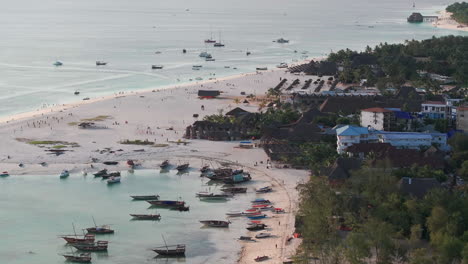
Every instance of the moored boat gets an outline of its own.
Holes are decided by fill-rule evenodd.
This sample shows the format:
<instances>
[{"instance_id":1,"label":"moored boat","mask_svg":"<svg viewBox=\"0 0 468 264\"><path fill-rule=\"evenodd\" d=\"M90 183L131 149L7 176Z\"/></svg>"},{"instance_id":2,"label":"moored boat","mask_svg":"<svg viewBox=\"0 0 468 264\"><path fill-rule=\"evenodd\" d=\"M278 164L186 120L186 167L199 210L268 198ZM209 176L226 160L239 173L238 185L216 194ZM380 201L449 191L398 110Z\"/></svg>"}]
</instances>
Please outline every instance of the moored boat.
<instances>
[{"instance_id":1,"label":"moored boat","mask_svg":"<svg viewBox=\"0 0 468 264\"><path fill-rule=\"evenodd\" d=\"M162 65L152 65L152 69L163 69L164 66Z\"/></svg>"},{"instance_id":2,"label":"moored boat","mask_svg":"<svg viewBox=\"0 0 468 264\"><path fill-rule=\"evenodd\" d=\"M153 248L152 250L160 255L167 256L183 256L185 255L186 245L184 244L179 244L177 245L167 245L159 247Z\"/></svg>"},{"instance_id":3,"label":"moored boat","mask_svg":"<svg viewBox=\"0 0 468 264\"><path fill-rule=\"evenodd\" d=\"M134 199L135 200L157 200L161 197L158 195L131 195L130 197Z\"/></svg>"},{"instance_id":4,"label":"moored boat","mask_svg":"<svg viewBox=\"0 0 468 264\"><path fill-rule=\"evenodd\" d=\"M105 225L97 226L93 216L93 219L94 227L88 228L86 228L87 232L93 234L111 234L115 232L113 231L115 230L111 229L109 225Z\"/></svg>"},{"instance_id":5,"label":"moored boat","mask_svg":"<svg viewBox=\"0 0 468 264\"><path fill-rule=\"evenodd\" d=\"M289 40L282 38L278 39L275 41L278 43L289 43Z\"/></svg>"},{"instance_id":6,"label":"moored boat","mask_svg":"<svg viewBox=\"0 0 468 264\"><path fill-rule=\"evenodd\" d=\"M288 68L288 64L286 63L281 63L275 67L279 68Z\"/></svg>"},{"instance_id":7,"label":"moored boat","mask_svg":"<svg viewBox=\"0 0 468 264\"><path fill-rule=\"evenodd\" d=\"M134 219L139 220L160 220L161 217L160 214L130 214Z\"/></svg>"},{"instance_id":8,"label":"moored boat","mask_svg":"<svg viewBox=\"0 0 468 264\"><path fill-rule=\"evenodd\" d=\"M267 193L272 191L273 190L272 187L268 186L264 187L263 187L256 190L256 193Z\"/></svg>"},{"instance_id":9,"label":"moored boat","mask_svg":"<svg viewBox=\"0 0 468 264\"><path fill-rule=\"evenodd\" d=\"M154 206L163 207L168 207L166 208L174 207L178 207L185 206L185 202L183 201L165 200L155 200L153 201L146 201L149 203Z\"/></svg>"},{"instance_id":10,"label":"moored boat","mask_svg":"<svg viewBox=\"0 0 468 264\"><path fill-rule=\"evenodd\" d=\"M271 233L260 233L256 235L255 238L259 238L258 239L271 237Z\"/></svg>"},{"instance_id":11,"label":"moored boat","mask_svg":"<svg viewBox=\"0 0 468 264\"><path fill-rule=\"evenodd\" d=\"M253 241L255 240L251 238L253 237L246 236L242 236L238 239L240 240L247 241Z\"/></svg>"},{"instance_id":12,"label":"moored boat","mask_svg":"<svg viewBox=\"0 0 468 264\"><path fill-rule=\"evenodd\" d=\"M96 61L96 66L103 66L107 65L107 62L101 61Z\"/></svg>"},{"instance_id":13,"label":"moored boat","mask_svg":"<svg viewBox=\"0 0 468 264\"><path fill-rule=\"evenodd\" d=\"M241 187L224 187L226 188L222 188L221 191L228 193L245 193L247 192L247 188Z\"/></svg>"},{"instance_id":14,"label":"moored boat","mask_svg":"<svg viewBox=\"0 0 468 264\"><path fill-rule=\"evenodd\" d=\"M5 177L9 176L9 173L7 171L3 171L5 172L0 173L0 177Z\"/></svg>"},{"instance_id":15,"label":"moored boat","mask_svg":"<svg viewBox=\"0 0 468 264\"><path fill-rule=\"evenodd\" d=\"M132 169L135 167L135 164L133 160L127 160L127 166Z\"/></svg>"},{"instance_id":16,"label":"moored boat","mask_svg":"<svg viewBox=\"0 0 468 264\"><path fill-rule=\"evenodd\" d=\"M73 253L71 254L62 254L63 258L64 256L66 260L70 262L81 263L90 263L92 259L92 258L90 253Z\"/></svg>"},{"instance_id":17,"label":"moored boat","mask_svg":"<svg viewBox=\"0 0 468 264\"><path fill-rule=\"evenodd\" d=\"M62 62L58 61L57 61L52 65L59 67L57 66L61 66L64 64Z\"/></svg>"},{"instance_id":18,"label":"moored boat","mask_svg":"<svg viewBox=\"0 0 468 264\"><path fill-rule=\"evenodd\" d=\"M266 229L264 228L268 226L264 224L255 224L257 223L249 225L246 229L250 231L254 231L261 230Z\"/></svg>"},{"instance_id":19,"label":"moored boat","mask_svg":"<svg viewBox=\"0 0 468 264\"><path fill-rule=\"evenodd\" d=\"M119 183L121 182L121 178L120 176L116 177L113 176L111 177L107 180L107 184L112 184Z\"/></svg>"},{"instance_id":20,"label":"moored boat","mask_svg":"<svg viewBox=\"0 0 468 264\"><path fill-rule=\"evenodd\" d=\"M159 165L161 169L167 168L170 164L168 160L163 161L160 165Z\"/></svg>"},{"instance_id":21,"label":"moored boat","mask_svg":"<svg viewBox=\"0 0 468 264\"><path fill-rule=\"evenodd\" d=\"M201 52L199 55L199 57L206 58L207 57L211 57L211 53L210 55L209 53L205 51L206 52Z\"/></svg>"},{"instance_id":22,"label":"moored boat","mask_svg":"<svg viewBox=\"0 0 468 264\"><path fill-rule=\"evenodd\" d=\"M66 178L70 176L68 175L70 175L68 170L63 170L60 175L60 178Z\"/></svg>"},{"instance_id":23,"label":"moored boat","mask_svg":"<svg viewBox=\"0 0 468 264\"><path fill-rule=\"evenodd\" d=\"M79 250L84 251L107 251L108 247L108 241L97 241L97 242L90 244L70 244L74 247Z\"/></svg>"},{"instance_id":24,"label":"moored boat","mask_svg":"<svg viewBox=\"0 0 468 264\"><path fill-rule=\"evenodd\" d=\"M120 177L121 175L121 173L119 172L111 172L107 173L101 176L104 180L105 179L113 177Z\"/></svg>"},{"instance_id":25,"label":"moored boat","mask_svg":"<svg viewBox=\"0 0 468 264\"><path fill-rule=\"evenodd\" d=\"M264 261L269 259L269 257L267 256L259 256L253 260L257 261L255 262L259 262Z\"/></svg>"},{"instance_id":26,"label":"moored boat","mask_svg":"<svg viewBox=\"0 0 468 264\"><path fill-rule=\"evenodd\" d=\"M253 215L247 217L250 219L262 219L267 217L267 215L263 214L259 215Z\"/></svg>"},{"instance_id":27,"label":"moored boat","mask_svg":"<svg viewBox=\"0 0 468 264\"><path fill-rule=\"evenodd\" d=\"M93 174L95 177L101 177L106 174L107 174L107 169L102 169L104 170L101 170Z\"/></svg>"},{"instance_id":28,"label":"moored boat","mask_svg":"<svg viewBox=\"0 0 468 264\"><path fill-rule=\"evenodd\" d=\"M188 169L189 167L189 163L183 163L185 164L178 165L176 168L179 172L182 171L184 171Z\"/></svg>"},{"instance_id":29,"label":"moored boat","mask_svg":"<svg viewBox=\"0 0 468 264\"><path fill-rule=\"evenodd\" d=\"M206 226L211 227L219 227L224 228L229 227L230 222L229 221L215 220L204 220L198 221Z\"/></svg>"},{"instance_id":30,"label":"moored boat","mask_svg":"<svg viewBox=\"0 0 468 264\"><path fill-rule=\"evenodd\" d=\"M256 70L259 71L265 71L269 69L266 67L257 67Z\"/></svg>"},{"instance_id":31,"label":"moored boat","mask_svg":"<svg viewBox=\"0 0 468 264\"><path fill-rule=\"evenodd\" d=\"M67 243L72 244L85 244L94 243L95 241L95 235L93 234L87 234L83 236L76 236L78 235L72 236L61 236Z\"/></svg>"}]
</instances>

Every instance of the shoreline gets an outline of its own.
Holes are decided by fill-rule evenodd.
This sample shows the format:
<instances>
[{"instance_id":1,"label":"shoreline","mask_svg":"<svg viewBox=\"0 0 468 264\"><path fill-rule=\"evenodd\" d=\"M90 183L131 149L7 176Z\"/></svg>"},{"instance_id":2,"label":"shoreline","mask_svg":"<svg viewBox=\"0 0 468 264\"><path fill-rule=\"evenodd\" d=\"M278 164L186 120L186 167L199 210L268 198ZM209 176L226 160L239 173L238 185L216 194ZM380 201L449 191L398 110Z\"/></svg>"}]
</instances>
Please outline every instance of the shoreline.
<instances>
[{"instance_id":1,"label":"shoreline","mask_svg":"<svg viewBox=\"0 0 468 264\"><path fill-rule=\"evenodd\" d=\"M0 171L9 171L11 175L40 175L44 174L57 175L64 169L70 170L73 177L84 169L89 173L105 168L113 170L126 170L125 160L132 159L141 164L141 169L155 169L162 160L169 159L190 160L191 166L195 167L201 165L200 160L216 160L243 167L252 172L254 181L252 187L259 188L265 184L273 186L274 192L259 196L275 202L275 206L286 209L286 214L273 214L264 222L272 228L271 233L277 236L254 243L239 242L242 249L238 263L252 263L254 258L260 255L268 255L273 262L282 262L284 258L292 254L300 243L300 239L293 239L293 243L286 244L286 238L292 235L294 228L294 214L297 209L298 194L295 188L298 183L308 180L308 171L276 168L266 168L266 164L254 167L254 162L265 162L268 158L263 149L256 148L247 150L237 148L237 142L197 140L186 140L182 138L186 127L204 116L218 113L222 110L226 112L236 107L240 107L251 112L258 112L258 103L253 101L247 104L235 103L234 98L240 98L240 93L262 95L280 82L280 78L287 78L289 84L295 79L300 79L302 83L313 76L300 76L291 74L282 69L271 69L267 71L250 73L166 88L151 89L144 91L114 95L73 104L60 105L55 109L47 109L41 113L37 111L11 117L8 122L0 123L0 133L5 136L1 139L3 147L0 151ZM28 143L24 140L75 142L78 147L66 147L67 152L62 155L48 155L47 150L51 146L38 146ZM110 116L104 120L94 121L106 129L80 129L75 125L81 120L97 116ZM199 99L196 92L202 85L223 92L222 98L212 99ZM166 146L160 147L137 145L125 145L118 143L125 139L149 140ZM120 161L119 166L103 166L102 161ZM178 140L185 140L188 144L177 144ZM193 118L194 113L200 114L200 118ZM48 165L41 166L42 161ZM25 166L19 167L19 162Z\"/></svg>"},{"instance_id":2,"label":"shoreline","mask_svg":"<svg viewBox=\"0 0 468 264\"><path fill-rule=\"evenodd\" d=\"M447 10L444 10L437 12L439 15L439 19L431 25L436 28L446 29L451 30L456 30L461 31L468 32L468 25L465 25L458 22L452 18L452 13L445 11Z\"/></svg>"}]
</instances>

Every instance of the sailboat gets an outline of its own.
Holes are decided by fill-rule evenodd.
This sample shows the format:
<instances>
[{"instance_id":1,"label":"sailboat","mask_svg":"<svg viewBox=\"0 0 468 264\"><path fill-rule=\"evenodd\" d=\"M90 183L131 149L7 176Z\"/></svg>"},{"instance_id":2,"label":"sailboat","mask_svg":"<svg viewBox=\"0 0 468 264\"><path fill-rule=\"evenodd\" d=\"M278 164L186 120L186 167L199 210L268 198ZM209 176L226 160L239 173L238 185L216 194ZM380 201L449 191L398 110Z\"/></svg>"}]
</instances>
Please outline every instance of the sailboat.
<instances>
[{"instance_id":1,"label":"sailboat","mask_svg":"<svg viewBox=\"0 0 468 264\"><path fill-rule=\"evenodd\" d=\"M164 236L162 236L165 246L157 247L153 249L152 250L160 255L167 256L183 256L185 255L185 251L186 245L184 244L171 245L167 245Z\"/></svg>"},{"instance_id":2,"label":"sailboat","mask_svg":"<svg viewBox=\"0 0 468 264\"><path fill-rule=\"evenodd\" d=\"M210 33L210 38L209 39L205 39L205 41L203 42L208 43L216 43L216 40L213 39L213 35L211 31Z\"/></svg>"},{"instance_id":3,"label":"sailboat","mask_svg":"<svg viewBox=\"0 0 468 264\"><path fill-rule=\"evenodd\" d=\"M216 42L214 45L214 47L224 47L225 46L221 41L221 33L219 33L219 42Z\"/></svg>"}]
</instances>

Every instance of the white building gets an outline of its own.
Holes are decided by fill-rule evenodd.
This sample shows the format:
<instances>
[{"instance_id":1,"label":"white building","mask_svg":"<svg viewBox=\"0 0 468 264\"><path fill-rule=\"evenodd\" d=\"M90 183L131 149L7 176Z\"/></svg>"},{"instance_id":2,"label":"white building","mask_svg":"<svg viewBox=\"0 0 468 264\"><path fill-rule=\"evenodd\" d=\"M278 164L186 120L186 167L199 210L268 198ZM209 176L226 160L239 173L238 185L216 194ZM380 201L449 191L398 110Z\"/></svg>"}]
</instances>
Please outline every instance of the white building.
<instances>
[{"instance_id":1,"label":"white building","mask_svg":"<svg viewBox=\"0 0 468 264\"><path fill-rule=\"evenodd\" d=\"M423 103L422 104L421 114L426 118L437 119L445 119L450 118L451 114L451 107L446 104L445 102L439 101L427 101Z\"/></svg>"},{"instance_id":2,"label":"white building","mask_svg":"<svg viewBox=\"0 0 468 264\"><path fill-rule=\"evenodd\" d=\"M384 108L376 107L374 108L370 108L361 110L361 127L373 128L379 130L389 131L394 124L394 118L393 111Z\"/></svg>"},{"instance_id":3,"label":"white building","mask_svg":"<svg viewBox=\"0 0 468 264\"><path fill-rule=\"evenodd\" d=\"M427 133L405 132L394 132L380 131L357 126L347 125L336 130L337 134L337 152L340 154L344 153L346 148L357 143L371 143L373 142L388 143L395 147L400 148L418 149L422 147L430 147L433 143L442 149L447 149L447 135L442 133Z\"/></svg>"}]
</instances>

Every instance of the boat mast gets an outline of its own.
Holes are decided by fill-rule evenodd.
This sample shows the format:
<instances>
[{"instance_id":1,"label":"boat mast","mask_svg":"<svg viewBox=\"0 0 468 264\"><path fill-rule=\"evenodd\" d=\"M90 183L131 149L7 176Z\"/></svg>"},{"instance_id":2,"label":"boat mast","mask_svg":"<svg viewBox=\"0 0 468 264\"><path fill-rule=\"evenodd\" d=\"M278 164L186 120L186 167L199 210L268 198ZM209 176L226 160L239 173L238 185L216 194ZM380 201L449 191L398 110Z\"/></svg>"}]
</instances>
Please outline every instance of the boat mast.
<instances>
[{"instance_id":1,"label":"boat mast","mask_svg":"<svg viewBox=\"0 0 468 264\"><path fill-rule=\"evenodd\" d=\"M75 228L74 223L72 223L72 225L75 237L78 238Z\"/></svg>"},{"instance_id":2,"label":"boat mast","mask_svg":"<svg viewBox=\"0 0 468 264\"><path fill-rule=\"evenodd\" d=\"M167 251L169 251L166 241L163 235L161 234L162 237L166 247Z\"/></svg>"},{"instance_id":3,"label":"boat mast","mask_svg":"<svg viewBox=\"0 0 468 264\"><path fill-rule=\"evenodd\" d=\"M94 217L92 215L93 222L96 228L97 228L97 227Z\"/></svg>"}]
</instances>

